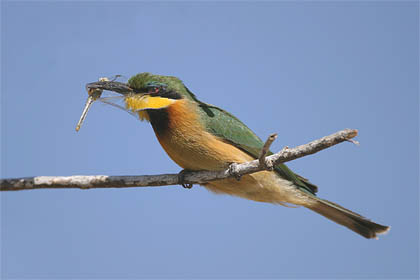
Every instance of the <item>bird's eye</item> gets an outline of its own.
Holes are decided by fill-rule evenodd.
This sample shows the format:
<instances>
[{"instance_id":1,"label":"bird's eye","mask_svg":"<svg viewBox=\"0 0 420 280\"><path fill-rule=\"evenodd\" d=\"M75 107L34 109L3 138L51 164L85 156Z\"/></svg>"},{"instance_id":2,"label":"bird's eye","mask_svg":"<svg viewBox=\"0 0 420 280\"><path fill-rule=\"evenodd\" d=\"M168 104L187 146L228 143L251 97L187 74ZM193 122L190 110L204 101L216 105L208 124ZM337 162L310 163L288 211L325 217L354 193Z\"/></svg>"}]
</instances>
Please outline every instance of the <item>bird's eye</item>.
<instances>
[{"instance_id":1,"label":"bird's eye","mask_svg":"<svg viewBox=\"0 0 420 280\"><path fill-rule=\"evenodd\" d=\"M155 82L151 82L146 85L146 89L149 94L154 95L162 94L166 89L166 84L162 83Z\"/></svg>"},{"instance_id":2,"label":"bird's eye","mask_svg":"<svg viewBox=\"0 0 420 280\"><path fill-rule=\"evenodd\" d=\"M148 92L151 94L155 94L159 93L160 89L160 87L156 86L151 86L149 87L148 88Z\"/></svg>"}]
</instances>

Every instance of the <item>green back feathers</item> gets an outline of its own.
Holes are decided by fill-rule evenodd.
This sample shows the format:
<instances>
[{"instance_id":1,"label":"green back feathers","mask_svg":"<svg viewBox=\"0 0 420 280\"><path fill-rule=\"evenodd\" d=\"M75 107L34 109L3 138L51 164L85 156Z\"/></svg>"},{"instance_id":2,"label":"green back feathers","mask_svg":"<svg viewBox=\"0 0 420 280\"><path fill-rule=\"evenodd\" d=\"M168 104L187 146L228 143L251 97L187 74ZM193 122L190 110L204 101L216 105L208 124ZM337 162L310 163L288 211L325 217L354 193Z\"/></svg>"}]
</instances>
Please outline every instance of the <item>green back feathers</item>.
<instances>
[{"instance_id":1,"label":"green back feathers","mask_svg":"<svg viewBox=\"0 0 420 280\"><path fill-rule=\"evenodd\" d=\"M217 107L200 102L199 107L201 110L201 114L207 130L214 135L235 146L255 158L258 158L260 152L264 145L264 143L256 134L237 118L231 114ZM278 164L273 169L283 178L291 181L303 191L314 195L317 191L317 187L301 176L294 173L284 164ZM269 156L273 153L269 152Z\"/></svg>"}]
</instances>

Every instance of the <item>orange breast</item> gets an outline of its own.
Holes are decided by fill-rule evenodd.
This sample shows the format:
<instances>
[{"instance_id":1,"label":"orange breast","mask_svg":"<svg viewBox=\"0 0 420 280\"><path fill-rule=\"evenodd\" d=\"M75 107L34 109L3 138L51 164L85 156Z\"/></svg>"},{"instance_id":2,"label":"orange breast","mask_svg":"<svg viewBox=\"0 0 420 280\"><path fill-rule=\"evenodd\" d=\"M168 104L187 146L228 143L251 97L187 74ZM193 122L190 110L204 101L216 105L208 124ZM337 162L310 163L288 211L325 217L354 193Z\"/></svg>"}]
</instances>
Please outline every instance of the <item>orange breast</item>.
<instances>
[{"instance_id":1,"label":"orange breast","mask_svg":"<svg viewBox=\"0 0 420 280\"><path fill-rule=\"evenodd\" d=\"M167 107L168 119L168 125L165 131L162 133L155 132L160 143L172 160L184 169L195 170L218 170L227 168L229 164L233 162L240 163L247 161L253 160L253 158L239 149L223 141L205 130L197 110L196 104L186 100L179 100ZM275 172L262 171L252 174L243 176L239 182L233 178L224 179L210 182L203 185L209 190L216 193L221 193L233 195L248 199L257 201L283 204L285 203L301 204L307 203L296 194L297 191L292 182L280 178Z\"/></svg>"},{"instance_id":2,"label":"orange breast","mask_svg":"<svg viewBox=\"0 0 420 280\"><path fill-rule=\"evenodd\" d=\"M252 157L233 146L222 141L218 138L205 130L198 113L197 105L191 101L182 99L175 102L167 108L169 122L167 131L162 134L156 133L158 140L169 156L180 166L185 169L194 170L218 170L226 168L231 162L245 162L253 159Z\"/></svg>"}]
</instances>

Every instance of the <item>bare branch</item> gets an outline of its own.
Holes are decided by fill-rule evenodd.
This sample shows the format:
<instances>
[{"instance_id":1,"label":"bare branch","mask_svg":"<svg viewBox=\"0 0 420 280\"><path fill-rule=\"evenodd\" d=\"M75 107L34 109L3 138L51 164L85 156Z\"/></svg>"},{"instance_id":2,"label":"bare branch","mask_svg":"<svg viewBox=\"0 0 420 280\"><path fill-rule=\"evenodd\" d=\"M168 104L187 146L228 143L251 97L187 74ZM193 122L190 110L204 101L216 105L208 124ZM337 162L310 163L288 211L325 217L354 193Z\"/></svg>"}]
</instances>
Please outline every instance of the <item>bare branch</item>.
<instances>
[{"instance_id":1,"label":"bare branch","mask_svg":"<svg viewBox=\"0 0 420 280\"><path fill-rule=\"evenodd\" d=\"M121 176L108 176L104 175L88 176L74 176L62 177L44 176L20 178L4 179L0 179L0 190L3 191L40 189L46 189L77 188L81 189L102 188L150 187L156 186L179 185L179 178L178 174L163 174L161 175ZM285 148L275 154L268 156L253 161L235 165L235 173L240 176L264 170L271 164L275 165L280 163L289 161L312 154L342 142L349 140L357 135L357 130L346 129L303 145L293 148ZM229 169L218 171L198 171L185 174L184 183L189 184L201 184L210 181L227 178L233 176ZM274 139L270 140L270 136L260 154L266 155L269 147Z\"/></svg>"}]
</instances>

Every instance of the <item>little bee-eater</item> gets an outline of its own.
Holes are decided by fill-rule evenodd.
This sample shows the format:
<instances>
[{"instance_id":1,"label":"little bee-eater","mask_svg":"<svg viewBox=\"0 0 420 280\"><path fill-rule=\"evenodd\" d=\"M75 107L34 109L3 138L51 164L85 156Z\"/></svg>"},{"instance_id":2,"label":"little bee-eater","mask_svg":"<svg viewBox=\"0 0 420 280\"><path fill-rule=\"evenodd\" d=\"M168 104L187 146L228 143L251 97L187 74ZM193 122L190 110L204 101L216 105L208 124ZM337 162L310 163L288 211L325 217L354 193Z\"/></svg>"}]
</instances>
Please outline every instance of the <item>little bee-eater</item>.
<instances>
[{"instance_id":1,"label":"little bee-eater","mask_svg":"<svg viewBox=\"0 0 420 280\"><path fill-rule=\"evenodd\" d=\"M222 170L228 168L230 164L247 162L257 158L264 143L254 132L233 115L215 106L202 102L176 77L156 75L148 73L141 73L130 78L127 84L118 82L104 80L86 85L90 95L87 107L96 99L112 104L112 98L100 98L103 89L119 93L124 103L124 109L151 123L158 140L171 159L185 170ZM215 193L229 194L256 201L278 204L286 206L290 204L304 206L349 229L367 238L376 238L378 234L386 233L390 227L375 223L339 205L320 198L316 196L317 187L301 176L293 172L284 164L277 164L272 171L262 171L243 176L239 181L235 178L231 178L214 181L203 184L207 189ZM83 120L88 108L85 108L81 121Z\"/></svg>"}]
</instances>

